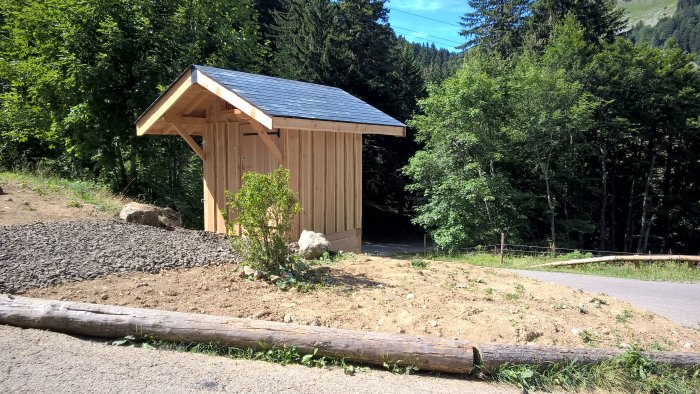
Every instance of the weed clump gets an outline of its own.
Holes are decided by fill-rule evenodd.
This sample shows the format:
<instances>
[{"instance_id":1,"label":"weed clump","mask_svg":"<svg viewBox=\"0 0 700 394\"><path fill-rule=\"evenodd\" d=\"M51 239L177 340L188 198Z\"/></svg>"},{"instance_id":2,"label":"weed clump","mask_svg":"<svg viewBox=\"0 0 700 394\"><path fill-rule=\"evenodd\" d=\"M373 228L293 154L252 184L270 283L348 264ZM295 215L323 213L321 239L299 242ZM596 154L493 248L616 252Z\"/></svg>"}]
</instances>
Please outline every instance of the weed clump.
<instances>
[{"instance_id":1,"label":"weed clump","mask_svg":"<svg viewBox=\"0 0 700 394\"><path fill-rule=\"evenodd\" d=\"M230 236L232 246L248 266L268 274L302 274L306 269L299 259L292 258L287 243L287 239L292 228L294 218L301 210L297 197L289 187L289 171L281 167L269 174L250 172L244 174L240 190L234 194L227 191L226 196L228 211L222 210L229 235L240 234L240 236Z\"/></svg>"}]
</instances>

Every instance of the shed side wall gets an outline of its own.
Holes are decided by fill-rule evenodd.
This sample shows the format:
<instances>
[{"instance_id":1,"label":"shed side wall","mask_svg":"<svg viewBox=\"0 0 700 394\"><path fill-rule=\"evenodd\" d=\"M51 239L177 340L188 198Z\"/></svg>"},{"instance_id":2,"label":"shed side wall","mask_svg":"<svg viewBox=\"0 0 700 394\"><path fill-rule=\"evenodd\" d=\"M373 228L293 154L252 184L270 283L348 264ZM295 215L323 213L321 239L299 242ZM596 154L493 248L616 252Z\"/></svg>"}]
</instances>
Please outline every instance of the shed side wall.
<instances>
[{"instance_id":1,"label":"shed side wall","mask_svg":"<svg viewBox=\"0 0 700 394\"><path fill-rule=\"evenodd\" d=\"M355 134L317 131L282 129L279 138L272 138L284 152L284 166L290 170L290 188L298 195L303 211L295 220L291 239L297 239L303 229L324 233L331 242L333 249L359 252L361 247L361 213L362 136ZM208 123L203 137L205 154L204 169L204 204L205 230L214 232L225 233L226 229L220 210L226 207L224 189L235 193L239 189L241 174L250 171L270 173L278 164L268 149L254 133L249 124L225 121Z\"/></svg>"}]
</instances>

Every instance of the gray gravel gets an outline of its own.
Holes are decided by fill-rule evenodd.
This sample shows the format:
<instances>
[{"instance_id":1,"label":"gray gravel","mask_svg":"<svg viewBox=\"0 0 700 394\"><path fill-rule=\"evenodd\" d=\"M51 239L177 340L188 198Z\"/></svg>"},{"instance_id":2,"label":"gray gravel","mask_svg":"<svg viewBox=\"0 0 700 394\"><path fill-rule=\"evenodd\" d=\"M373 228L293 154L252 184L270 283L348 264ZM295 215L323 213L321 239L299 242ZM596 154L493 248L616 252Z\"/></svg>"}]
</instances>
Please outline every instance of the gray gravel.
<instances>
[{"instance_id":1,"label":"gray gravel","mask_svg":"<svg viewBox=\"0 0 700 394\"><path fill-rule=\"evenodd\" d=\"M97 278L117 273L134 271L156 273L164 269L185 268L234 262L238 259L222 235L205 232L180 229L170 230L116 221L80 220L76 221L36 223L22 225L0 226L0 293L10 293L37 287L44 287L63 283Z\"/></svg>"}]
</instances>

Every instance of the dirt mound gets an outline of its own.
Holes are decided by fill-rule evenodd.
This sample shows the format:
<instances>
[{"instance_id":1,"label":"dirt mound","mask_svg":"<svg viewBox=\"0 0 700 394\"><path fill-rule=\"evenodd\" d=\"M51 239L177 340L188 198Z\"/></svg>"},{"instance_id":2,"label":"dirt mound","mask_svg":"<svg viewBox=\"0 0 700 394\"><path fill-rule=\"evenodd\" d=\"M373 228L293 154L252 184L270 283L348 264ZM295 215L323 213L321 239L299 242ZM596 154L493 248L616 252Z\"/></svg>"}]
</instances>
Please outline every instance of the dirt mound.
<instances>
[{"instance_id":1,"label":"dirt mound","mask_svg":"<svg viewBox=\"0 0 700 394\"><path fill-rule=\"evenodd\" d=\"M28 296L221 315L361 330L467 339L472 341L569 346L623 347L636 345L647 348L686 351L685 342L700 346L700 332L679 326L663 318L607 296L589 294L561 286L530 280L502 270L478 267L457 263L431 262L423 269L414 268L410 261L356 256L350 260L322 265L314 268L328 278L318 288L307 292L283 291L265 282L241 279L234 265L167 271L157 275L129 274L27 292Z\"/></svg>"}]
</instances>

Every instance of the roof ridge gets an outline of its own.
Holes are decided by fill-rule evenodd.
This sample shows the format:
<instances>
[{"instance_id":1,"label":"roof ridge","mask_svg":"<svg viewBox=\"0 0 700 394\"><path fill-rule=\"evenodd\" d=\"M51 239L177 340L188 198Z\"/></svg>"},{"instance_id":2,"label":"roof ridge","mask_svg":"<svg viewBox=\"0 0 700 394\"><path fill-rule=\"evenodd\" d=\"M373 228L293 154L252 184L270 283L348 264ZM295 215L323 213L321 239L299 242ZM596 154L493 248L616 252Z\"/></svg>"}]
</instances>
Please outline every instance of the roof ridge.
<instances>
[{"instance_id":1,"label":"roof ridge","mask_svg":"<svg viewBox=\"0 0 700 394\"><path fill-rule=\"evenodd\" d=\"M209 66L193 64L191 65L196 69L200 69L202 72L201 68L205 68L217 70L227 72L232 72L244 74L252 76L278 80L321 87L329 89L339 90L346 94L351 95L350 93L341 88L333 86L303 81L298 80L266 75L248 72L242 71Z\"/></svg>"}]
</instances>

